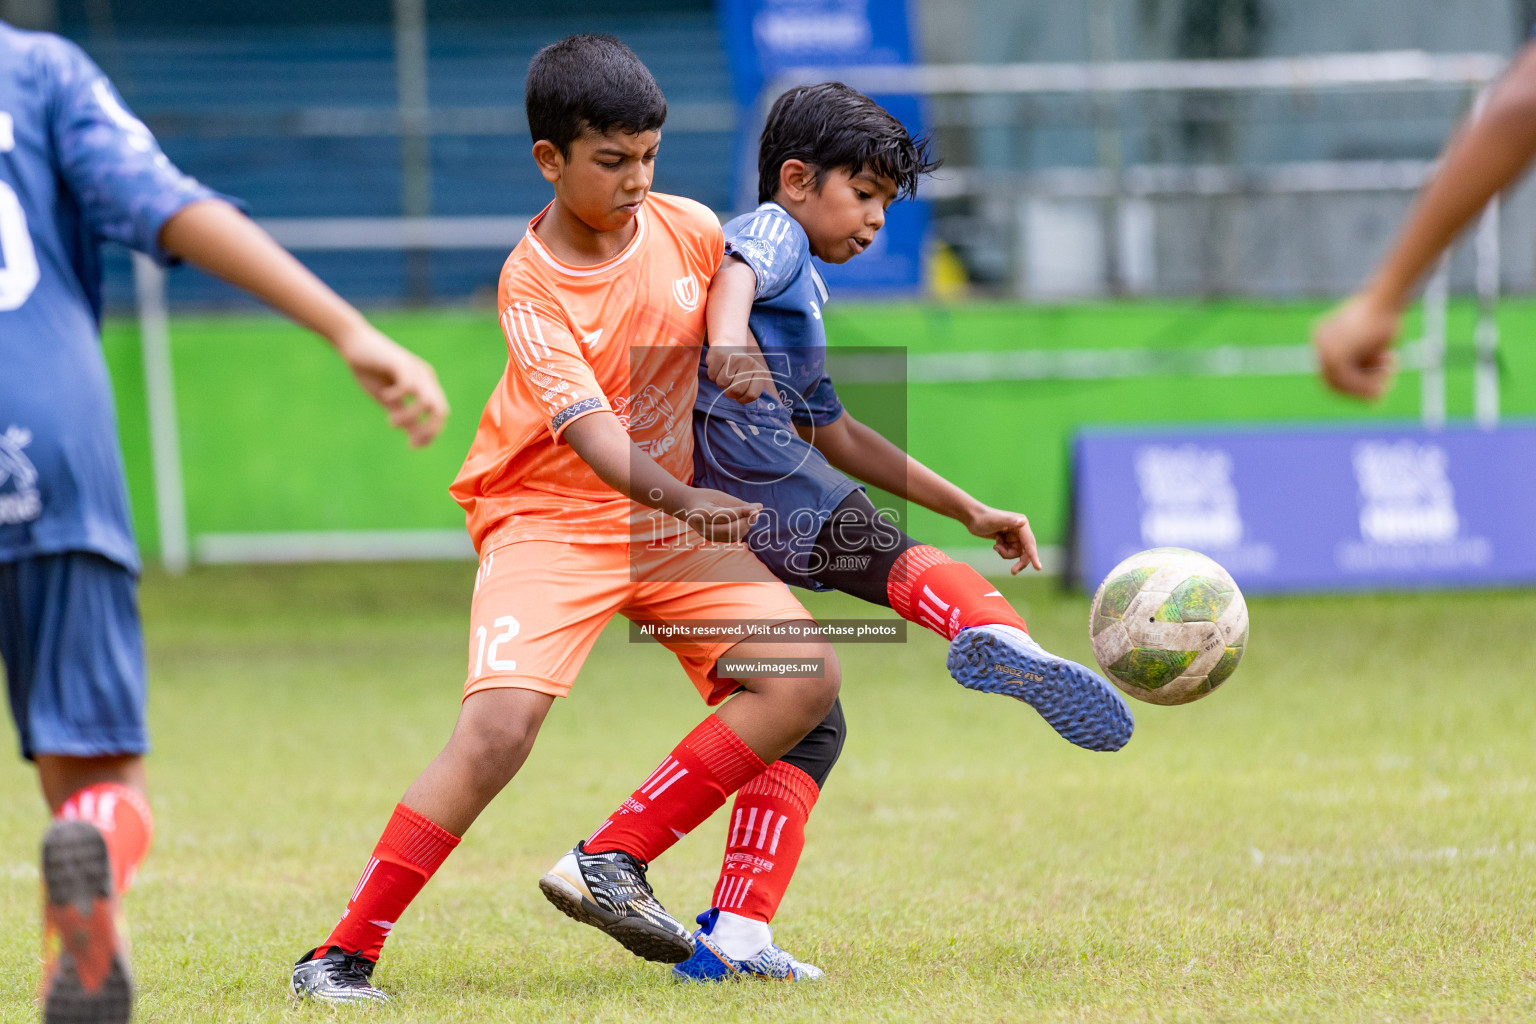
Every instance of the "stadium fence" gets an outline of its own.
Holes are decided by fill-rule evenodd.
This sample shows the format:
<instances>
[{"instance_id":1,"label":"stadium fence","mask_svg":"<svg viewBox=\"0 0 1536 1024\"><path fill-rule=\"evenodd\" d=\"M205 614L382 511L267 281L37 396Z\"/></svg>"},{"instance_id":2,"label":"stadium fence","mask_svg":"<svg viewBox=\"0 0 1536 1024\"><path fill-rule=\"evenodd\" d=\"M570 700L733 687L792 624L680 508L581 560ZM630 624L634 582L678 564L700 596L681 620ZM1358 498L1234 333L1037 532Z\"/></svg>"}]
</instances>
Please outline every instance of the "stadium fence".
<instances>
[{"instance_id":1,"label":"stadium fence","mask_svg":"<svg viewBox=\"0 0 1536 1024\"><path fill-rule=\"evenodd\" d=\"M1433 55L1413 52L1333 55L1290 59L799 69L772 83L764 100L792 84L836 78L875 94L905 93L965 100L991 95L1118 95L1142 93L1307 92L1342 89L1452 88L1475 97L1504 67L1504 58L1489 54ZM929 185L927 199L1008 195L1024 204L1087 200L1105 211L1098 257L1110 279L1135 275L1138 228L1153 197L1273 194L1284 196L1366 192L1413 193L1434 169L1430 161L1325 161L1242 168L1229 166L1110 166L1011 176L961 167ZM434 530L190 534L187 520L169 339L170 321L163 271L142 257L133 264L143 351L161 561L173 573L194 563L462 557L473 554L462 531ZM907 379L935 383L1002 381L1103 380L1159 375L1228 376L1304 375L1316 370L1309 345L1263 347L1224 345L1198 350L1021 351L912 356ZM407 217L399 218L293 218L261 222L282 244L299 253L383 250L410 252L511 248L526 228L527 217ZM1472 248L1478 314L1475 332L1474 408L1478 423L1490 428L1499 417L1496 314L1500 283L1500 218L1497 200L1482 215ZM1451 288L1450 258L1442 261L1425 290L1424 337L1405 346L1404 365L1422 370L1421 415L1431 428L1446 421L1446 308Z\"/></svg>"}]
</instances>

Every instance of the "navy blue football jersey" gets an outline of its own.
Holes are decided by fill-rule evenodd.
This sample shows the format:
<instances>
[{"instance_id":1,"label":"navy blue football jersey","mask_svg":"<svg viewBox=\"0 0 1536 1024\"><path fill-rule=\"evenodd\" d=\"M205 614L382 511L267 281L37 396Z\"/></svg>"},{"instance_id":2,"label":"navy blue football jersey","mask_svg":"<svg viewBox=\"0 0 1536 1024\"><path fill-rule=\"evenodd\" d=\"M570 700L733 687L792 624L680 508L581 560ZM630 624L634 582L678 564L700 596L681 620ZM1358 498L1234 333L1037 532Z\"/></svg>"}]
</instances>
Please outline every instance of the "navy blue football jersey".
<instances>
[{"instance_id":1,"label":"navy blue football jersey","mask_svg":"<svg viewBox=\"0 0 1536 1024\"><path fill-rule=\"evenodd\" d=\"M701 360L696 410L710 416L759 427L824 426L842 417L844 410L826 371L826 336L821 312L828 298L827 287L812 263L809 241L802 227L780 205L770 202L725 224L726 253L751 265L757 280L749 325L767 361L777 395L767 391L754 402L744 405L726 397L710 380Z\"/></svg>"}]
</instances>

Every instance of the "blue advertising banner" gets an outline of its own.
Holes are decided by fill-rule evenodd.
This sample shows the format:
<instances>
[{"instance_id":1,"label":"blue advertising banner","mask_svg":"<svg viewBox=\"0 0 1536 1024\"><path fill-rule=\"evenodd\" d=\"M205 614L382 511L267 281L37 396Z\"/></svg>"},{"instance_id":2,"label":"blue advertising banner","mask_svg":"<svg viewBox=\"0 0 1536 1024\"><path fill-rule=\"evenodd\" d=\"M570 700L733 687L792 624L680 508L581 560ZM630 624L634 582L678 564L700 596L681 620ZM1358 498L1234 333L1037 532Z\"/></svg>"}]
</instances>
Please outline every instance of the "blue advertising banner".
<instances>
[{"instance_id":1,"label":"blue advertising banner","mask_svg":"<svg viewBox=\"0 0 1536 1024\"><path fill-rule=\"evenodd\" d=\"M907 0L718 0L738 114L737 201L742 213L757 205L756 139L766 108L763 92L780 75L794 68L913 63L914 51ZM922 286L922 254L930 216L925 202L908 201L894 205L871 250L842 265L820 267L832 288L856 292L914 291ZM915 135L922 129L921 104L915 96L874 96Z\"/></svg>"},{"instance_id":2,"label":"blue advertising banner","mask_svg":"<svg viewBox=\"0 0 1536 1024\"><path fill-rule=\"evenodd\" d=\"M1122 559L1147 547L1176 546L1202 551L1225 566L1243 589L1258 592L1419 588L1536 583L1536 423L1518 423L1490 431L1458 426L1432 433L1415 426L1084 432L1077 437L1074 455L1074 571L1089 591Z\"/></svg>"}]
</instances>

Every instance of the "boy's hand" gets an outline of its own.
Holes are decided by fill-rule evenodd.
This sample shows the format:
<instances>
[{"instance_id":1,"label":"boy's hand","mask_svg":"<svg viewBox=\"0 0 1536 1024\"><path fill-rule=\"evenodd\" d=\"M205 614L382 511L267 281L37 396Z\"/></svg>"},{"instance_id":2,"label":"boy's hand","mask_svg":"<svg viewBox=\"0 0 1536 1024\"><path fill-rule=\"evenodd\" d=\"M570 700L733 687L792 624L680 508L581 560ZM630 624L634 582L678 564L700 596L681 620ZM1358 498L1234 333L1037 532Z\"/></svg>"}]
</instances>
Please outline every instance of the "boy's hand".
<instances>
[{"instance_id":1,"label":"boy's hand","mask_svg":"<svg viewBox=\"0 0 1536 1024\"><path fill-rule=\"evenodd\" d=\"M1028 523L1027 517L1022 514L981 506L967 518L965 525L973 535L995 539L994 549L1005 559L1019 559L1011 568L1009 573L1016 575L1029 565L1038 571L1042 568L1035 539Z\"/></svg>"},{"instance_id":2,"label":"boy's hand","mask_svg":"<svg viewBox=\"0 0 1536 1024\"><path fill-rule=\"evenodd\" d=\"M724 390L725 395L744 405L756 400L770 383L772 378L760 349L754 345L749 347L727 347L710 345L706 351L705 362L710 380Z\"/></svg>"},{"instance_id":3,"label":"boy's hand","mask_svg":"<svg viewBox=\"0 0 1536 1024\"><path fill-rule=\"evenodd\" d=\"M388 412L390 425L405 430L413 448L430 444L443 427L449 407L432 366L366 323L360 323L332 338L333 342L361 386Z\"/></svg>"},{"instance_id":4,"label":"boy's hand","mask_svg":"<svg viewBox=\"0 0 1536 1024\"><path fill-rule=\"evenodd\" d=\"M684 497L685 506L671 512L675 517L682 520L693 530L711 542L731 543L741 540L747 533L753 520L763 507L760 503L747 503L718 490L690 487Z\"/></svg>"},{"instance_id":5,"label":"boy's hand","mask_svg":"<svg viewBox=\"0 0 1536 1024\"><path fill-rule=\"evenodd\" d=\"M1333 390L1367 399L1377 399L1385 392L1395 372L1395 360L1390 349L1399 329L1400 311L1376 300L1367 292L1352 298L1332 312L1314 331L1313 340L1323 378Z\"/></svg>"},{"instance_id":6,"label":"boy's hand","mask_svg":"<svg viewBox=\"0 0 1536 1024\"><path fill-rule=\"evenodd\" d=\"M391 424L407 431L413 447L429 444L442 428L449 407L431 366L369 325L361 314L328 288L254 222L223 199L193 201L171 216L160 229L159 242L166 252L179 257L269 303L289 318L327 339L341 355L362 387L388 412Z\"/></svg>"}]
</instances>

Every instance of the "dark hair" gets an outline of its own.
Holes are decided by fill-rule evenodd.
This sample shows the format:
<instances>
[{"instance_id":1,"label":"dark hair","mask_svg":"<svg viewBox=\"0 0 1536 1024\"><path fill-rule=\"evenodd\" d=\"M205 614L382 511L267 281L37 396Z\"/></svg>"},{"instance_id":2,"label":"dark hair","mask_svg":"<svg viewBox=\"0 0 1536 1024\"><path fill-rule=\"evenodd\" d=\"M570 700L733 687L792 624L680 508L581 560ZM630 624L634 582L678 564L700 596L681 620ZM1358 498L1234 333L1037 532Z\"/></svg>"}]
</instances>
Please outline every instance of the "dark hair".
<instances>
[{"instance_id":1,"label":"dark hair","mask_svg":"<svg viewBox=\"0 0 1536 1024\"><path fill-rule=\"evenodd\" d=\"M568 157L571 143L587 131L604 134L617 129L633 135L661 128L667 113L665 98L648 69L626 45L611 35L577 34L539 49L530 62L525 89L525 105L532 139L549 141Z\"/></svg>"},{"instance_id":2,"label":"dark hair","mask_svg":"<svg viewBox=\"0 0 1536 1024\"><path fill-rule=\"evenodd\" d=\"M786 160L798 159L813 167L815 187L820 188L828 171L835 168L854 174L868 170L895 181L898 199L914 196L921 176L935 170L940 162L931 156L927 137L913 139L901 122L869 97L841 83L831 82L794 88L780 95L771 109L759 143L759 202L770 201L779 189L781 167Z\"/></svg>"}]
</instances>

